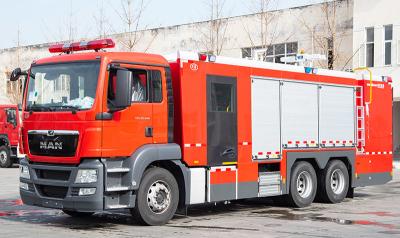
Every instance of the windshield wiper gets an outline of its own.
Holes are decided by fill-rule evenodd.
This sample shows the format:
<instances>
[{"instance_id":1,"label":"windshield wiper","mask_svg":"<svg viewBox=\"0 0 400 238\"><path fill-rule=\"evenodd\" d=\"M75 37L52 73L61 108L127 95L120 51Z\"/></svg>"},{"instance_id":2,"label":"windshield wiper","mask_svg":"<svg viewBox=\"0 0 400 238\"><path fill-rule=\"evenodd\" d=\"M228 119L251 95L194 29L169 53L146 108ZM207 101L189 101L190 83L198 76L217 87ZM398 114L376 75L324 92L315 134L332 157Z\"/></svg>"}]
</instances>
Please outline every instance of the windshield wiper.
<instances>
[{"instance_id":1,"label":"windshield wiper","mask_svg":"<svg viewBox=\"0 0 400 238\"><path fill-rule=\"evenodd\" d=\"M50 108L54 111L60 111L71 110L74 115L78 110L79 112L80 108L75 106L69 105L56 105L54 106L50 106Z\"/></svg>"},{"instance_id":2,"label":"windshield wiper","mask_svg":"<svg viewBox=\"0 0 400 238\"><path fill-rule=\"evenodd\" d=\"M40 105L32 104L34 105L29 105L27 108L27 109L30 113L35 112L51 111L51 108L43 106L38 106Z\"/></svg>"}]
</instances>

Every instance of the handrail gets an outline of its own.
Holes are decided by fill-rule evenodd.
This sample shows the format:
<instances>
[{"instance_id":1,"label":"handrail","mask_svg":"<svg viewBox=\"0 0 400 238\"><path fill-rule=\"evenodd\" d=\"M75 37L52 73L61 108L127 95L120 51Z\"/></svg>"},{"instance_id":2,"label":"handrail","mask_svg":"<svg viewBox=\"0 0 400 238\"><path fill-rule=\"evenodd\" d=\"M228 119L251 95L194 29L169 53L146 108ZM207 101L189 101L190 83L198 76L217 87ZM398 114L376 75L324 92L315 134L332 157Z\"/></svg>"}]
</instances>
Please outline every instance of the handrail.
<instances>
[{"instance_id":1,"label":"handrail","mask_svg":"<svg viewBox=\"0 0 400 238\"><path fill-rule=\"evenodd\" d=\"M372 98L373 84L373 78L372 71L367 67L361 67L353 69L354 72L359 71L367 71L369 72L370 80L370 95L369 104L373 103L372 102L373 96Z\"/></svg>"}]
</instances>

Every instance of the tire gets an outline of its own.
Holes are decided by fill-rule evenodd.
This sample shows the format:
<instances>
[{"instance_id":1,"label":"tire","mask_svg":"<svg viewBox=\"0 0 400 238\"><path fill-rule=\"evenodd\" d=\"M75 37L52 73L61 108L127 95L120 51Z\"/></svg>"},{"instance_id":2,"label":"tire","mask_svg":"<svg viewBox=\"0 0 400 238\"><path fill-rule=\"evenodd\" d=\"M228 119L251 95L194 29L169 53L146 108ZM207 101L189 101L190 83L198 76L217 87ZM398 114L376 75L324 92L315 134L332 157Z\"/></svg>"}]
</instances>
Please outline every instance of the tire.
<instances>
[{"instance_id":1,"label":"tire","mask_svg":"<svg viewBox=\"0 0 400 238\"><path fill-rule=\"evenodd\" d=\"M332 160L328 162L326 168L322 172L319 181L318 196L322 202L331 203L338 203L342 202L345 198L348 192L349 188L349 176L348 171L346 165L342 161L338 160Z\"/></svg>"},{"instance_id":2,"label":"tire","mask_svg":"<svg viewBox=\"0 0 400 238\"><path fill-rule=\"evenodd\" d=\"M145 171L137 194L135 207L132 211L133 216L142 224L153 226L158 226L166 224L174 215L177 209L179 201L179 188L176 180L172 174L167 170L162 168L154 167Z\"/></svg>"},{"instance_id":3,"label":"tire","mask_svg":"<svg viewBox=\"0 0 400 238\"><path fill-rule=\"evenodd\" d=\"M0 167L5 168L10 168L12 166L13 162L13 161L10 156L10 151L8 147L6 146L0 146Z\"/></svg>"},{"instance_id":4,"label":"tire","mask_svg":"<svg viewBox=\"0 0 400 238\"><path fill-rule=\"evenodd\" d=\"M64 213L72 217L78 218L81 217L79 218L84 218L92 216L95 213L93 212L81 212L66 210L62 210Z\"/></svg>"},{"instance_id":5,"label":"tire","mask_svg":"<svg viewBox=\"0 0 400 238\"><path fill-rule=\"evenodd\" d=\"M316 195L317 189L317 178L316 173L312 165L307 162L302 161L295 163L292 169L290 181L290 188L289 193L286 198L289 205L300 208L308 206L314 201Z\"/></svg>"}]
</instances>

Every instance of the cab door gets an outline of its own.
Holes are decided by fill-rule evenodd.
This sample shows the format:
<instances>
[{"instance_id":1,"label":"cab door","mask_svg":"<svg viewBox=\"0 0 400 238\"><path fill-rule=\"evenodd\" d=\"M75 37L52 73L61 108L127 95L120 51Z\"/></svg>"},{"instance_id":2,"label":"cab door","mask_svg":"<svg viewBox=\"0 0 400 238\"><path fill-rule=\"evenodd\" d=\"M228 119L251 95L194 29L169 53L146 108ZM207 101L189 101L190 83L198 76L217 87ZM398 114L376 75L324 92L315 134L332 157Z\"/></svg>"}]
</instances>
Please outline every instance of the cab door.
<instances>
[{"instance_id":1,"label":"cab door","mask_svg":"<svg viewBox=\"0 0 400 238\"><path fill-rule=\"evenodd\" d=\"M162 120L164 112L162 106L163 106L162 77L161 69L156 67L146 66L139 66L127 64L121 64L118 67L130 70L133 76L132 84L132 103L130 107L120 111L114 112L110 120L104 120L103 125L102 152L102 156L107 157L124 157L132 155L138 148L144 145L149 144L163 142L160 138L160 134L164 130ZM109 73L109 79L108 98L112 92L112 87L115 77L112 68ZM159 85L161 92L155 95L154 89L154 85ZM161 82L158 84L154 82Z\"/></svg>"},{"instance_id":2,"label":"cab door","mask_svg":"<svg viewBox=\"0 0 400 238\"><path fill-rule=\"evenodd\" d=\"M18 143L18 121L17 112L16 108L8 108L5 110L6 114L6 122L4 127L9 140L11 145L15 147Z\"/></svg>"}]
</instances>

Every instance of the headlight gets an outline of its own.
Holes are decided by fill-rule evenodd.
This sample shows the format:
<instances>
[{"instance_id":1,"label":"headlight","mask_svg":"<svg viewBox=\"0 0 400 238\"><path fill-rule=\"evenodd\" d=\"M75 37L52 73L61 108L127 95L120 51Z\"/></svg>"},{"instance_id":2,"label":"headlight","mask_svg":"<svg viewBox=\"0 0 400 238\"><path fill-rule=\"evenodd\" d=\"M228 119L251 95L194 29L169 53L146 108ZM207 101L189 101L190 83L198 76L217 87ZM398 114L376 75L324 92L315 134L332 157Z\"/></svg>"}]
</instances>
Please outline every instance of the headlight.
<instances>
[{"instance_id":1,"label":"headlight","mask_svg":"<svg viewBox=\"0 0 400 238\"><path fill-rule=\"evenodd\" d=\"M26 179L30 179L30 174L28 166L24 165L20 165L20 177Z\"/></svg>"},{"instance_id":2,"label":"headlight","mask_svg":"<svg viewBox=\"0 0 400 238\"><path fill-rule=\"evenodd\" d=\"M91 169L81 169L83 170L78 170L77 176L75 182L76 183L93 183L97 182L97 170Z\"/></svg>"}]
</instances>

